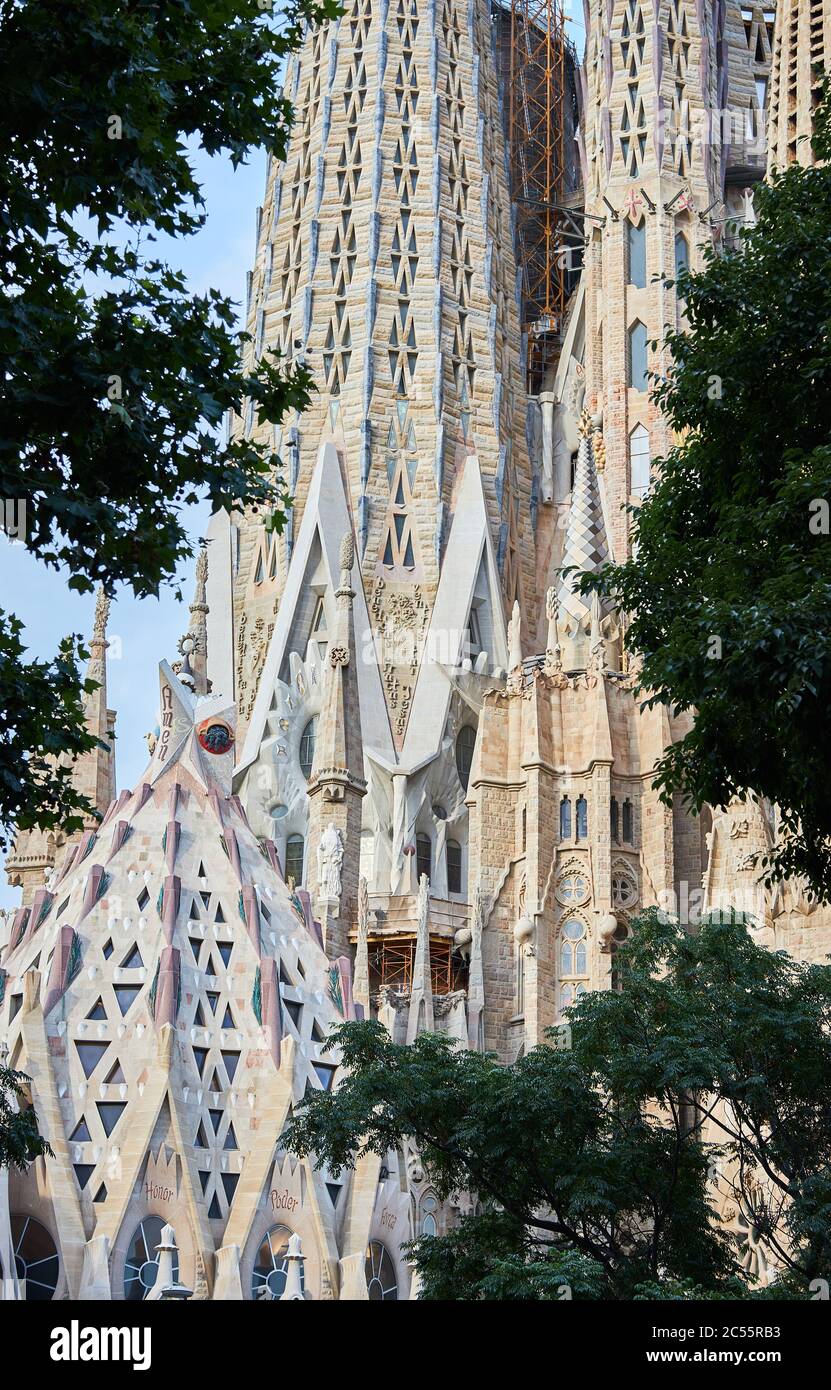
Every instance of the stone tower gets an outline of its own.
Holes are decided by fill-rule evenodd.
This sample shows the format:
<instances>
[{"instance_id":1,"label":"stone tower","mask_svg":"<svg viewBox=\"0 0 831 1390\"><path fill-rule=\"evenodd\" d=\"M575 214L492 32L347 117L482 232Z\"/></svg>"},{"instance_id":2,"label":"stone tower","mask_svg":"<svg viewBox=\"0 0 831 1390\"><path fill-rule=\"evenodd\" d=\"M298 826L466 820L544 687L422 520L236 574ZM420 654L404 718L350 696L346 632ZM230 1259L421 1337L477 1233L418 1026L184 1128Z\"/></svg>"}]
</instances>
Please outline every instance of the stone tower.
<instances>
[{"instance_id":1,"label":"stone tower","mask_svg":"<svg viewBox=\"0 0 831 1390\"><path fill-rule=\"evenodd\" d=\"M505 142L490 12L486 0L352 0L340 22L310 33L289 68L286 88L298 112L285 163L270 165L248 301L253 354L273 346L311 368L319 390L303 416L287 422L277 439L293 501L285 534L272 536L259 517L236 515L215 523L211 544L231 559L225 596L211 603L211 650L220 661L231 642L242 751L234 782L258 834L273 836L287 875L308 886L341 947L356 927L357 867L368 883L373 923L399 924L413 958L419 878L428 876L444 959L467 898L467 812L465 794L483 682L507 666L506 617L518 600L526 634L536 625L535 520L537 495L526 434L527 414ZM332 712L359 725L336 735L354 751L343 828L344 912L325 912L317 897L327 792L315 747L332 733ZM343 535L351 536L355 556L348 583L354 654L348 667L332 668L342 607L340 548ZM350 686L348 700L332 688L332 669ZM232 428L258 431L251 411Z\"/></svg>"},{"instance_id":2,"label":"stone tower","mask_svg":"<svg viewBox=\"0 0 831 1390\"><path fill-rule=\"evenodd\" d=\"M794 161L806 164L812 163L811 139L813 126L813 111L819 96L821 77L831 67L831 3L827 0L778 0L776 19L774 52L770 83L769 165L781 168Z\"/></svg>"},{"instance_id":3,"label":"stone tower","mask_svg":"<svg viewBox=\"0 0 831 1390\"><path fill-rule=\"evenodd\" d=\"M115 765L114 746L116 711L108 708L107 691L106 651L109 645L106 634L110 601L102 589L97 594L93 632L90 640L86 679L96 683L95 688L83 698L86 728L98 741L96 746L77 760L72 772L72 784L89 802L93 809L82 830L70 836L36 828L18 832L4 867L10 884L22 888L22 903L28 907L38 889L43 887L54 870L69 855L84 831L93 829L115 795Z\"/></svg>"},{"instance_id":4,"label":"stone tower","mask_svg":"<svg viewBox=\"0 0 831 1390\"><path fill-rule=\"evenodd\" d=\"M585 309L585 400L597 423L598 464L602 470L612 553L619 562L629 553L627 506L637 503L648 487L651 461L665 452L672 443L666 423L650 396L650 374L665 375L670 363L663 342L665 329L683 326L684 304L669 284L683 266L700 267L705 246L723 243L732 214L744 216L745 195L764 172L763 116L754 75L766 73L770 58L770 32L761 7L682 0L654 4L641 0L593 0L589 7L582 136L587 238L584 275Z\"/></svg>"},{"instance_id":5,"label":"stone tower","mask_svg":"<svg viewBox=\"0 0 831 1390\"><path fill-rule=\"evenodd\" d=\"M291 1261L299 1258L305 1298L407 1298L411 1275L398 1246L410 1234L407 1194L396 1155L371 1158L340 1178L288 1157L279 1139L292 1107L307 1089L336 1085L338 1056L325 1042L334 1023L355 1017L349 960L328 961L307 895L286 887L273 844L257 840L231 787L235 740L235 712L224 698L196 694L162 662L158 734L140 784L113 799L101 824L86 833L58 875L17 913L0 967L0 1029L4 1060L24 1074L40 1127L54 1154L22 1173L0 1174L0 1255L4 1299L136 1299L162 1297L161 1280L171 1278L182 1296L217 1300L297 1297Z\"/></svg>"}]
</instances>

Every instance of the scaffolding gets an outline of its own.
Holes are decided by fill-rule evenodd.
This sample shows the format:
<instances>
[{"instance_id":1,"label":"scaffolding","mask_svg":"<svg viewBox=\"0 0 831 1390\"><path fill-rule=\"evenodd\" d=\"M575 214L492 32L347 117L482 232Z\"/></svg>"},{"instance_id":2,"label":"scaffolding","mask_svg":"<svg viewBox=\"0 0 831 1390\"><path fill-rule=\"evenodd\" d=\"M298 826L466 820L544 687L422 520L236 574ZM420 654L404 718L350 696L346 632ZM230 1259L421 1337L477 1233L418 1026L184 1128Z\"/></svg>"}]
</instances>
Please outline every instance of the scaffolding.
<instances>
[{"instance_id":1,"label":"scaffolding","mask_svg":"<svg viewBox=\"0 0 831 1390\"><path fill-rule=\"evenodd\" d=\"M403 994L411 993L416 942L415 935L390 937L370 938L368 944L370 988L372 994L383 988L391 988ZM440 995L467 988L467 967L449 939L430 937L430 968L433 994Z\"/></svg>"},{"instance_id":2,"label":"scaffolding","mask_svg":"<svg viewBox=\"0 0 831 1390\"><path fill-rule=\"evenodd\" d=\"M567 59L570 52L566 36L563 0L511 0L508 124L512 196L516 209L516 246L522 289L522 327L528 342L528 388L537 395L556 364L562 343L567 301L582 259L583 235L572 210L568 208L566 136L570 128Z\"/></svg>"}]
</instances>

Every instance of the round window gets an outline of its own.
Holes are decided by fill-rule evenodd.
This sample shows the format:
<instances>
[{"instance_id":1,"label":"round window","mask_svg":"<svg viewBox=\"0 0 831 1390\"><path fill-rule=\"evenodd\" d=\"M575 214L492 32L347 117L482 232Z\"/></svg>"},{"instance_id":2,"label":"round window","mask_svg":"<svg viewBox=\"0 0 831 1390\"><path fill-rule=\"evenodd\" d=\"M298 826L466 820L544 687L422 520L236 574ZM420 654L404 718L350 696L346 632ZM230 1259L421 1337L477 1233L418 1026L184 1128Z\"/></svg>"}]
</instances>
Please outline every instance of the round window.
<instances>
[{"instance_id":1,"label":"round window","mask_svg":"<svg viewBox=\"0 0 831 1390\"><path fill-rule=\"evenodd\" d=\"M557 898L564 903L579 903L584 901L588 894L588 883L586 877L578 872L571 872L563 876L557 886Z\"/></svg>"},{"instance_id":2,"label":"round window","mask_svg":"<svg viewBox=\"0 0 831 1390\"><path fill-rule=\"evenodd\" d=\"M163 1220L156 1216L149 1216L142 1221L136 1230L129 1247L124 1272L124 1294L127 1301L142 1301L155 1283L158 1271L158 1249L164 1224ZM174 1282L178 1282L179 1268L178 1255L174 1257Z\"/></svg>"},{"instance_id":3,"label":"round window","mask_svg":"<svg viewBox=\"0 0 831 1390\"><path fill-rule=\"evenodd\" d=\"M377 1241L371 1241L367 1247L365 1265L365 1273L370 1301L398 1301L398 1288L394 1262L384 1245Z\"/></svg>"},{"instance_id":4,"label":"round window","mask_svg":"<svg viewBox=\"0 0 831 1390\"><path fill-rule=\"evenodd\" d=\"M58 1283L59 1263L55 1242L47 1229L31 1217L22 1215L13 1215L11 1219L12 1242L18 1279L25 1280L27 1301L51 1301Z\"/></svg>"},{"instance_id":5,"label":"round window","mask_svg":"<svg viewBox=\"0 0 831 1390\"><path fill-rule=\"evenodd\" d=\"M216 755L227 753L233 745L234 737L231 728L223 720L209 719L200 724L197 735L200 746L205 750Z\"/></svg>"},{"instance_id":6,"label":"round window","mask_svg":"<svg viewBox=\"0 0 831 1390\"><path fill-rule=\"evenodd\" d=\"M288 1247L291 1231L285 1226L279 1225L270 1229L262 1240L255 1259L252 1277L252 1298L257 1299L263 1298L266 1292L275 1300L280 1299L285 1289L288 1267ZM301 1289L305 1286L304 1271L304 1261L301 1261Z\"/></svg>"}]
</instances>

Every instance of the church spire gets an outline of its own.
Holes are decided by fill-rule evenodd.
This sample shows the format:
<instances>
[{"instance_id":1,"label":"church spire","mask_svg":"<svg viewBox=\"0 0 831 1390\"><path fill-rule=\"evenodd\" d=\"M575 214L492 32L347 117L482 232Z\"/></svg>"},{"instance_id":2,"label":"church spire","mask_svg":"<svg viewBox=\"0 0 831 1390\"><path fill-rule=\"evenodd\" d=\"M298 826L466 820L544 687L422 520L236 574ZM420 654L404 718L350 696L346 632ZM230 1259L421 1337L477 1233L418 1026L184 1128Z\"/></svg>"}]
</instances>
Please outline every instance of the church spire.
<instances>
[{"instance_id":1,"label":"church spire","mask_svg":"<svg viewBox=\"0 0 831 1390\"><path fill-rule=\"evenodd\" d=\"M88 731L99 740L98 745L78 760L73 778L78 789L89 799L98 815L87 818L87 828L94 828L115 796L115 767L114 750L112 745L114 713L108 709L107 688L107 628L110 611L110 599L102 587L98 587L95 615L86 675L87 680L96 682L96 687L85 698L85 712Z\"/></svg>"},{"instance_id":2,"label":"church spire","mask_svg":"<svg viewBox=\"0 0 831 1390\"><path fill-rule=\"evenodd\" d=\"M206 695L209 690L207 675L207 616L209 611L206 599L207 575L207 548L202 544L196 561L194 598L190 606L190 618L188 630L178 644L182 659L178 672L179 678L195 695Z\"/></svg>"},{"instance_id":3,"label":"church spire","mask_svg":"<svg viewBox=\"0 0 831 1390\"><path fill-rule=\"evenodd\" d=\"M355 548L352 533L345 534L340 547L340 577L336 595L336 618L328 652L321 711L318 720L314 760L309 788L309 828L308 859L311 879L317 870L317 892L312 894L316 910L322 921L326 949L331 958L348 950L348 926L357 905L361 835L361 801L367 789L363 773L363 751L353 612L352 570L355 562Z\"/></svg>"},{"instance_id":4,"label":"church spire","mask_svg":"<svg viewBox=\"0 0 831 1390\"><path fill-rule=\"evenodd\" d=\"M99 742L77 759L72 770L72 785L89 800L94 810L85 817L84 831L94 830L115 796L115 761L113 743L115 712L108 708L106 652L109 646L106 633L111 600L100 586L97 593L94 621L85 679L96 684L83 698L86 728ZM7 858L5 868L9 884L22 888L22 904L28 905L56 865L80 838L82 831L67 840L58 832L42 830L36 827L19 833Z\"/></svg>"},{"instance_id":5,"label":"church spire","mask_svg":"<svg viewBox=\"0 0 831 1390\"><path fill-rule=\"evenodd\" d=\"M584 410L579 423L580 441L556 598L558 632L564 649L564 664L571 669L586 663L586 636L592 624L592 598L579 592L579 577L586 572L598 572L610 559L592 442L593 424L588 412ZM595 625L599 616L596 610L594 617Z\"/></svg>"}]
</instances>

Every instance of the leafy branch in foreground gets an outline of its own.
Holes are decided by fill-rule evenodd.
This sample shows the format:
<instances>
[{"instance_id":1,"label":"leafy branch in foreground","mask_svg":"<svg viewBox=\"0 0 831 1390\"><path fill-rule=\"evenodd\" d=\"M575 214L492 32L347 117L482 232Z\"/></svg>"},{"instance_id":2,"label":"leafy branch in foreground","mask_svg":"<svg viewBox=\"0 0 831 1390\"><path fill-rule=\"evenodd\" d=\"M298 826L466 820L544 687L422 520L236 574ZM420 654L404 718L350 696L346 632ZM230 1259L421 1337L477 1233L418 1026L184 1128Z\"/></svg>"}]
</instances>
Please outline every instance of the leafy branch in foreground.
<instances>
[{"instance_id":1,"label":"leafy branch in foreground","mask_svg":"<svg viewBox=\"0 0 831 1390\"><path fill-rule=\"evenodd\" d=\"M0 2L0 334L0 497L17 512L16 536L38 560L65 573L68 586L83 592L124 581L139 597L157 594L194 550L184 515L189 504L207 498L214 509L240 504L260 508L268 525L281 528L287 499L278 454L246 430L226 444L219 429L226 412L242 415L249 401L260 423L276 423L307 405L313 381L306 370L269 351L257 359L247 334L236 332L234 304L215 289L195 295L182 274L152 252L158 236L189 237L207 218L194 162L198 149L240 165L257 148L279 160L285 153L293 110L281 91L284 61L302 40L305 25L325 22L340 13L336 0L289 0L278 13L257 0L163 0L77 0L68 7L41 0ZM69 697L68 645L53 663L24 663L18 628L0 669L0 707L19 713L0 755L0 832L19 818L21 806L42 829L69 828L91 809L60 771L44 773L36 730L47 725L57 754L73 758L84 745L80 677L74 675L77 700Z\"/></svg>"},{"instance_id":2,"label":"leafy branch in foreground","mask_svg":"<svg viewBox=\"0 0 831 1390\"><path fill-rule=\"evenodd\" d=\"M573 1297L636 1298L655 1288L672 1297L758 1297L764 1291L747 1283L748 1248L718 1216L718 1208L741 1209L779 1277L771 1295L809 1297L811 1281L831 1276L831 966L805 966L755 944L750 926L740 918L708 918L694 937L654 910L641 916L617 959L624 989L586 994L569 1013L570 1049L538 1046L509 1067L433 1034L422 1034L412 1046L397 1046L377 1021L341 1025L330 1041L342 1051L343 1076L335 1092L310 1092L298 1107L284 1143L336 1172L370 1151L383 1156L410 1136L441 1199L461 1190L476 1195L478 1210L445 1236L416 1240L413 1251L426 1298L552 1298L565 1285Z\"/></svg>"},{"instance_id":3,"label":"leafy branch in foreground","mask_svg":"<svg viewBox=\"0 0 831 1390\"><path fill-rule=\"evenodd\" d=\"M25 1087L28 1077L0 1063L0 1169L13 1168L22 1171L37 1157L54 1156L50 1144L39 1135L34 1109L28 1104Z\"/></svg>"},{"instance_id":4,"label":"leafy branch in foreground","mask_svg":"<svg viewBox=\"0 0 831 1390\"><path fill-rule=\"evenodd\" d=\"M580 580L584 591L598 586L629 616L628 645L643 657L641 685L649 703L661 702L695 715L688 735L665 751L656 780L667 802L678 792L696 809L756 793L778 807L779 841L764 867L770 879L803 874L819 897L831 899L831 742L820 737L831 694L831 334L831 91L816 112L815 166L793 165L754 192L756 224L743 232L738 250L720 256L708 248L704 270L678 277L688 327L666 336L674 367L653 394L675 433L676 445L657 465L649 495L632 513L632 559Z\"/></svg>"}]
</instances>

